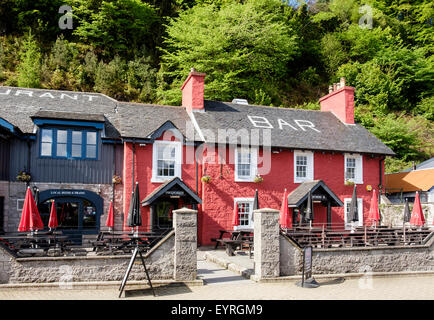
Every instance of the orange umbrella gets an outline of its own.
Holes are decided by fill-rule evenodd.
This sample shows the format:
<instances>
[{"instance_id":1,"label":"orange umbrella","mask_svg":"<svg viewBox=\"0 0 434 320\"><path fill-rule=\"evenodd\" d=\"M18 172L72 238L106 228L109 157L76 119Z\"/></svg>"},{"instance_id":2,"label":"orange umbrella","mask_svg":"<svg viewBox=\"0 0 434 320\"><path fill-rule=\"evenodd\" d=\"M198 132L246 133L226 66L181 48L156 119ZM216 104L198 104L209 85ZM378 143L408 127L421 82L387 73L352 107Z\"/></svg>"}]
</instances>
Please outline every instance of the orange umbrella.
<instances>
[{"instance_id":1,"label":"orange umbrella","mask_svg":"<svg viewBox=\"0 0 434 320\"><path fill-rule=\"evenodd\" d=\"M114 226L114 221L113 206L113 202L111 201L110 203L108 215L106 222L106 226L110 228L113 228Z\"/></svg>"},{"instance_id":2,"label":"orange umbrella","mask_svg":"<svg viewBox=\"0 0 434 320\"><path fill-rule=\"evenodd\" d=\"M423 226L425 224L425 220L422 209L419 194L419 192L416 192L416 195L414 204L410 221L410 224L413 225Z\"/></svg>"},{"instance_id":3,"label":"orange umbrella","mask_svg":"<svg viewBox=\"0 0 434 320\"><path fill-rule=\"evenodd\" d=\"M233 225L234 227L239 225L239 221L238 206L237 202L235 202L235 205L233 213Z\"/></svg>"},{"instance_id":4,"label":"orange umbrella","mask_svg":"<svg viewBox=\"0 0 434 320\"><path fill-rule=\"evenodd\" d=\"M289 228L289 214L288 201L287 196L288 198L287 190L285 187L283 198L281 207L280 212L279 222L282 228Z\"/></svg>"},{"instance_id":5,"label":"orange umbrella","mask_svg":"<svg viewBox=\"0 0 434 320\"><path fill-rule=\"evenodd\" d=\"M368 221L372 221L375 224L379 221L380 217L378 203L378 199L377 194L375 189L374 188L371 200L369 213L367 219Z\"/></svg>"},{"instance_id":6,"label":"orange umbrella","mask_svg":"<svg viewBox=\"0 0 434 320\"><path fill-rule=\"evenodd\" d=\"M57 228L58 226L57 214L55 206L55 202L53 201L52 203L50 215L49 222L48 224L49 228Z\"/></svg>"},{"instance_id":7,"label":"orange umbrella","mask_svg":"<svg viewBox=\"0 0 434 320\"><path fill-rule=\"evenodd\" d=\"M23 207L22 215L18 229L18 231L32 231L44 228L41 218L34 199L29 186L27 190Z\"/></svg>"}]
</instances>

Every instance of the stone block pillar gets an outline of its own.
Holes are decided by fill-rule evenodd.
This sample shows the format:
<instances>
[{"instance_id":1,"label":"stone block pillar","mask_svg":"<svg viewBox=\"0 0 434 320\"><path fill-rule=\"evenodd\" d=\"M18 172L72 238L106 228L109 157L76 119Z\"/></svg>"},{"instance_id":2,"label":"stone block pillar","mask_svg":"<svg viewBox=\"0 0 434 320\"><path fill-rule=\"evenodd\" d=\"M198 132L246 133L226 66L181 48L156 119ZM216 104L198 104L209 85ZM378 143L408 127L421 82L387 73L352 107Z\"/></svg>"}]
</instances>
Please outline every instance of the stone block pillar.
<instances>
[{"instance_id":1,"label":"stone block pillar","mask_svg":"<svg viewBox=\"0 0 434 320\"><path fill-rule=\"evenodd\" d=\"M186 208L173 211L173 225L175 232L174 267L174 280L195 280L197 273L197 210L193 210Z\"/></svg>"},{"instance_id":2,"label":"stone block pillar","mask_svg":"<svg viewBox=\"0 0 434 320\"><path fill-rule=\"evenodd\" d=\"M280 254L279 231L279 211L274 209L264 208L265 209L254 210L254 245L255 279L258 280L265 278L279 277L280 273Z\"/></svg>"}]
</instances>

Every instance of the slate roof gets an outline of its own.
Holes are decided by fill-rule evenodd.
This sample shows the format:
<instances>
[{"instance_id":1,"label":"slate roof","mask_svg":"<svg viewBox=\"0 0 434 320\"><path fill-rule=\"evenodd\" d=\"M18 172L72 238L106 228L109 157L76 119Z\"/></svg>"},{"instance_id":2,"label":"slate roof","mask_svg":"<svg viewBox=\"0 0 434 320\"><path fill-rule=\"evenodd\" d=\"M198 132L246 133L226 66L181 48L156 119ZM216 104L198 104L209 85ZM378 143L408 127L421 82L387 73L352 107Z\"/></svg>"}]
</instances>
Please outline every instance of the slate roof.
<instances>
[{"instance_id":1,"label":"slate roof","mask_svg":"<svg viewBox=\"0 0 434 320\"><path fill-rule=\"evenodd\" d=\"M273 127L271 131L271 143L273 147L313 150L336 151L379 154L386 155L394 155L393 151L362 126L357 124L353 125L346 125L330 112L325 112L309 110L246 105L211 101L205 101L205 112L195 112L194 114L207 142L212 143L223 143L229 141L218 136L218 128L233 129L237 131L244 128L248 130L254 129L259 130L261 139L264 129L256 128L249 119L248 115L258 117L266 117ZM320 132L304 127L304 132L293 120L311 121ZM283 130L279 128L278 119L281 119L297 129L295 130L287 125L282 125ZM259 139L260 145L263 140Z\"/></svg>"},{"instance_id":2,"label":"slate roof","mask_svg":"<svg viewBox=\"0 0 434 320\"><path fill-rule=\"evenodd\" d=\"M434 167L434 157L433 157L421 163L416 165L416 170L418 170L433 169ZM409 168L407 169L400 172L408 172L413 171L413 168Z\"/></svg>"},{"instance_id":3,"label":"slate roof","mask_svg":"<svg viewBox=\"0 0 434 320\"><path fill-rule=\"evenodd\" d=\"M25 134L33 133L35 125L32 120L32 117L45 112L50 113L71 113L71 120L81 120L93 114L105 115L105 137L116 138L120 137L118 130L118 119L116 112L117 101L102 94L96 93L76 92L56 90L33 89L10 87L0 87L0 117L17 127Z\"/></svg>"},{"instance_id":4,"label":"slate roof","mask_svg":"<svg viewBox=\"0 0 434 320\"><path fill-rule=\"evenodd\" d=\"M55 119L71 120L72 119L81 121L100 122L105 122L104 114L83 113L69 112L62 112L47 110L43 110L36 112L36 113L32 118Z\"/></svg>"},{"instance_id":5,"label":"slate roof","mask_svg":"<svg viewBox=\"0 0 434 320\"><path fill-rule=\"evenodd\" d=\"M195 130L188 130L194 127L190 117L183 107L128 103L119 102L102 94L54 90L32 89L9 87L0 87L0 117L19 129L24 133L33 133L35 126L31 118L43 116L69 118L79 120L104 119L105 127L105 136L109 138L130 138L147 139L161 127L169 122L174 126L185 136L187 141L202 141L202 137ZM193 115L207 143L228 143L229 138L219 136L219 129L248 130L256 129L259 134L260 140L256 144L263 145L262 137L265 129L257 129L247 116L265 117L273 127L271 131L271 146L274 147L309 150L365 153L385 155L394 155L393 151L386 146L366 129L359 125L345 125L330 112L236 104L211 101L205 101L205 112L194 112ZM298 120L305 124L309 121L315 126L315 130L306 126L302 128L293 120ZM278 119L282 119L286 124L279 128ZM195 137L190 137L190 131L195 131Z\"/></svg>"},{"instance_id":6,"label":"slate roof","mask_svg":"<svg viewBox=\"0 0 434 320\"><path fill-rule=\"evenodd\" d=\"M326 185L322 180L314 180L312 181L307 181L302 183L288 195L288 206L292 206L299 207L303 202L307 200L308 194L311 190L314 195L315 191L319 190L323 194L327 196L328 198L332 199L332 206L342 207L343 205L339 197L334 194Z\"/></svg>"},{"instance_id":7,"label":"slate roof","mask_svg":"<svg viewBox=\"0 0 434 320\"><path fill-rule=\"evenodd\" d=\"M120 124L120 133L123 137L134 138L147 138L164 124L169 121L186 137L187 136L186 127L188 122L191 122L187 112L181 107L145 104L126 103L122 102L118 104L118 112Z\"/></svg>"}]
</instances>

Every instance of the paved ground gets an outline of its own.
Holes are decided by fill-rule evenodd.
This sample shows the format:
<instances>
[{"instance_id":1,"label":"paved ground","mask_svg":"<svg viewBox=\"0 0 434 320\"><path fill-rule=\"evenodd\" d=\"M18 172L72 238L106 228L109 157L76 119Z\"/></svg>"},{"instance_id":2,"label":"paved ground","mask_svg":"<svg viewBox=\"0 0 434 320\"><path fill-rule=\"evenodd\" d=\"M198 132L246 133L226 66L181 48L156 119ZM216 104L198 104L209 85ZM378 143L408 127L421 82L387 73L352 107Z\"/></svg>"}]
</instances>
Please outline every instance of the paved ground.
<instances>
[{"instance_id":1,"label":"paved ground","mask_svg":"<svg viewBox=\"0 0 434 320\"><path fill-rule=\"evenodd\" d=\"M199 254L198 269L198 276L206 281L204 286L180 287L161 287L156 289L158 297L154 298L148 289L128 293L127 299L152 299L175 300L200 300L229 299L240 300L263 299L267 300L318 299L342 299L346 300L369 299L379 300L398 299L416 299L421 300L434 299L434 277L430 276L412 277L360 279L349 279L339 283L331 283L324 280L320 282L323 286L313 289L300 288L293 283L263 283L259 284L243 278L232 272L207 261L203 260L203 255ZM33 299L40 300L75 299L97 299L101 300L112 299L117 299L118 291L114 289L96 290L60 290L6 290L0 291L0 300L10 299L19 300Z\"/></svg>"}]
</instances>

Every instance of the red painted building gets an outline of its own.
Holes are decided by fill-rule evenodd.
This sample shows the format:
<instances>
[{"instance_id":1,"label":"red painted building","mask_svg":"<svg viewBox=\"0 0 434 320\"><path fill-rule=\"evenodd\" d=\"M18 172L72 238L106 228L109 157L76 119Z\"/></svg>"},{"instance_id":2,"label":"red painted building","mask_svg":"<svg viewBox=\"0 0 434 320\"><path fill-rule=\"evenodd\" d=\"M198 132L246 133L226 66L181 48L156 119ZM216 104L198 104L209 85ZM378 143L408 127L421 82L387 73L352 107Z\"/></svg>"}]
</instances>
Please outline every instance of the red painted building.
<instances>
[{"instance_id":1,"label":"red painted building","mask_svg":"<svg viewBox=\"0 0 434 320\"><path fill-rule=\"evenodd\" d=\"M354 88L345 86L344 79L333 87L328 95L320 99L321 111L269 107L248 105L246 101L238 99L228 103L204 100L205 74L192 71L182 87L182 107L132 104L119 104L120 128L124 143L123 192L123 211L127 213L134 181L139 182L144 224L155 228L171 226L171 210L184 206L197 207L199 220L199 242L203 245L209 245L220 229L231 229L235 202L238 206L240 225L234 228L249 228L253 226L252 215L254 193L258 190L260 207L280 209L285 188L289 191L288 201L292 212L291 223L298 224L303 212L308 191L312 191L314 198L314 225L330 224L334 228L344 228L346 221L345 212L356 183L359 206L359 225L364 224L368 212L372 189L380 189L384 179L384 158L395 153L360 125L354 123Z\"/></svg>"}]
</instances>

